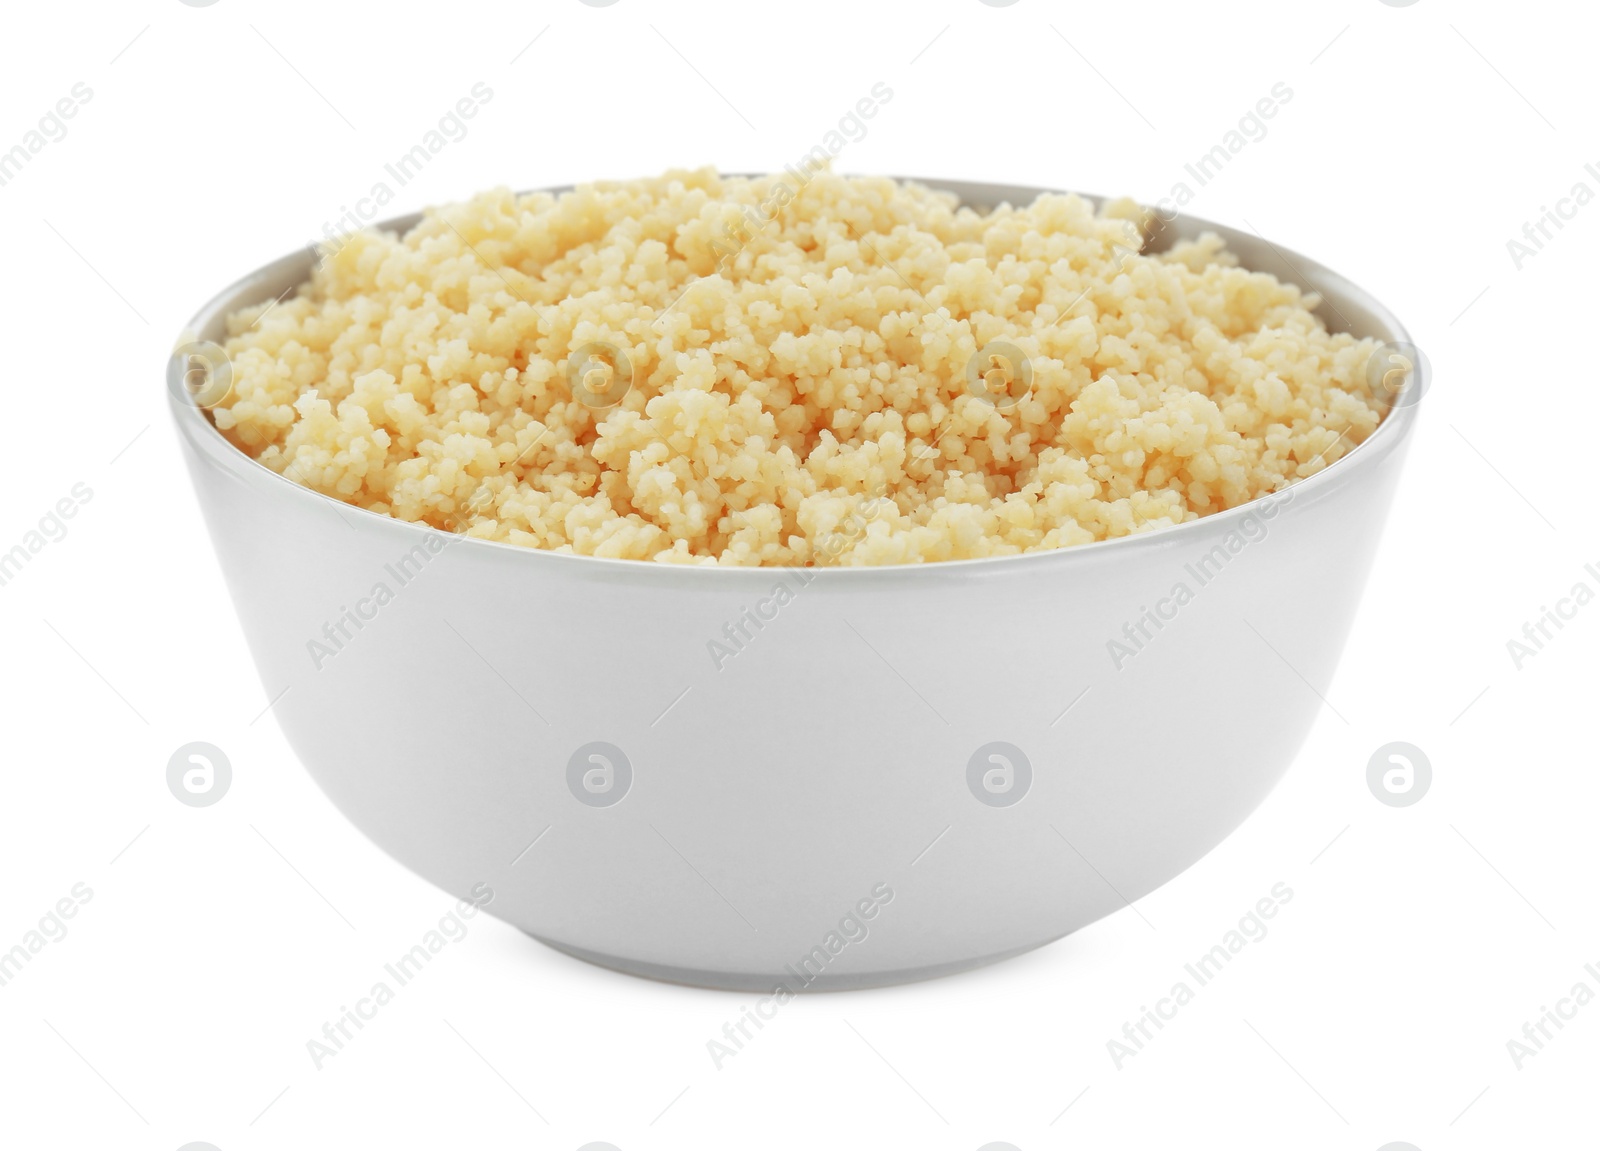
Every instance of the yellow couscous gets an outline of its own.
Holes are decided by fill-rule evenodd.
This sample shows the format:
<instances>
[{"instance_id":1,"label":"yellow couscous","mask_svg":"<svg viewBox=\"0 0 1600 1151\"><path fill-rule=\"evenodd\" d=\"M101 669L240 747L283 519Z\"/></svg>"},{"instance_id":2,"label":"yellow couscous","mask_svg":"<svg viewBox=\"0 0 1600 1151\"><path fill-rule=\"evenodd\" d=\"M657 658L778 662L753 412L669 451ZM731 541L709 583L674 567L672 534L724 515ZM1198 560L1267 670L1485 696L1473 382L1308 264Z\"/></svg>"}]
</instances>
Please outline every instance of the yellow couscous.
<instances>
[{"instance_id":1,"label":"yellow couscous","mask_svg":"<svg viewBox=\"0 0 1600 1151\"><path fill-rule=\"evenodd\" d=\"M1060 548L1181 523L1252 500L1327 466L1374 431L1385 409L1366 373L1376 343L1328 333L1299 288L1239 267L1214 235L1179 243L1160 255L1141 252L1146 217L1128 200L1095 208L1070 194L980 213L918 185L814 171L745 180L701 170L520 197L502 189L429 213L404 236L359 232L330 248L300 294L232 315L226 347L234 386L212 415L231 441L277 473L359 507L471 536L562 552L663 562L739 565L877 565L983 557Z\"/></svg>"}]
</instances>

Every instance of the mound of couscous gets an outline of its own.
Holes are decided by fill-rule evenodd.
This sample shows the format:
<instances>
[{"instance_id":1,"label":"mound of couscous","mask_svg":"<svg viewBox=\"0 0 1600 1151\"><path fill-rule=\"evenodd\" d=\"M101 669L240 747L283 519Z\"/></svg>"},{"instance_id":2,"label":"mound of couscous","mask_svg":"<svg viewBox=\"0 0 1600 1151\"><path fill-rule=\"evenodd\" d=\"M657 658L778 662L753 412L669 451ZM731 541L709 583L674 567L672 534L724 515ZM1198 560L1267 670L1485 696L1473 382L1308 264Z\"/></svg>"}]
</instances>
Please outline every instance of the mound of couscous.
<instances>
[{"instance_id":1,"label":"mound of couscous","mask_svg":"<svg viewBox=\"0 0 1600 1151\"><path fill-rule=\"evenodd\" d=\"M452 532L562 552L665 562L741 565L864 565L946 560L1055 549L1177 524L1252 500L1327 466L1375 430L1384 409L1366 374L1376 343L1328 333L1298 288L1238 267L1214 235L1146 255L1139 209L1055 194L984 213L921 186L817 171L746 180L702 170L519 197L503 189L430 213L405 236L358 232L330 249L299 294L230 317L231 392L212 415L231 441L272 470L348 503Z\"/></svg>"}]
</instances>

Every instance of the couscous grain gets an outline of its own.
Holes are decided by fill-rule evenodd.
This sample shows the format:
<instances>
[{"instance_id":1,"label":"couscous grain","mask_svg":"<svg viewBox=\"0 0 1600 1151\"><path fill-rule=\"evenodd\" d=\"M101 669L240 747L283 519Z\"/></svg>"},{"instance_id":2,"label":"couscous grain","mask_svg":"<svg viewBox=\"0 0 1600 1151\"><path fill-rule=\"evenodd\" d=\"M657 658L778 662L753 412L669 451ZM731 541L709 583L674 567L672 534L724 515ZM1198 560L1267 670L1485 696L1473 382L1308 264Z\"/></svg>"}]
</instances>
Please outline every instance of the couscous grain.
<instances>
[{"instance_id":1,"label":"couscous grain","mask_svg":"<svg viewBox=\"0 0 1600 1151\"><path fill-rule=\"evenodd\" d=\"M1375 343L1327 333L1300 289L1238 266L1214 235L1145 255L1131 201L1104 206L1055 193L983 214L918 185L816 172L801 185L791 174L748 180L702 170L518 197L503 189L428 214L404 236L359 232L329 251L299 295L230 317L233 391L212 414L230 440L270 469L358 507L468 535L561 552L664 562L740 565L872 565L960 559L1053 549L1170 526L1243 503L1326 467L1375 430L1384 409L1365 374Z\"/></svg>"}]
</instances>

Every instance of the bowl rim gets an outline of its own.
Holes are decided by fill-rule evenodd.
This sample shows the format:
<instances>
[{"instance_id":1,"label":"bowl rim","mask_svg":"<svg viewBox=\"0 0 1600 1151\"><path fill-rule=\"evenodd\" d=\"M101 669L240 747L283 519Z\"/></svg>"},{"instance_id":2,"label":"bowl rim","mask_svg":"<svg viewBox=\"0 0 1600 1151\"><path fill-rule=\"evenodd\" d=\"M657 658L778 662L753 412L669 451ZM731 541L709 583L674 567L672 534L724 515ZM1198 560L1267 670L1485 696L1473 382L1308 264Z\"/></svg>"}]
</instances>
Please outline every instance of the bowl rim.
<instances>
[{"instance_id":1,"label":"bowl rim","mask_svg":"<svg viewBox=\"0 0 1600 1151\"><path fill-rule=\"evenodd\" d=\"M1414 425L1423 396L1432 380L1426 360L1418 366L1416 400L1391 406L1370 436L1321 471L1228 509L1174 525L1066 547L1008 555L877 565L729 565L717 563L671 563L567 553L476 537L376 512L306 487L265 466L226 439L205 410L164 387L175 424L189 444L241 480L303 503L308 510L323 503L344 514L355 513L365 526L438 537L530 563L576 564L612 573L654 573L643 578L663 578L665 573L719 572L719 579L807 572L806 582L902 577L909 573L965 575L1018 571L1053 564L1087 563L1126 552L1161 550L1202 538L1201 533L1225 534L1273 499L1330 494L1402 446ZM1330 267L1261 236L1185 213L1160 214L1177 239L1214 231L1231 248L1265 243L1291 272L1290 278L1303 290L1321 293L1318 314L1328 307L1330 294L1358 304L1378 328L1370 337L1413 346L1409 332L1383 303ZM296 284L306 281L316 249L307 244L245 274L215 294L189 319L179 343L194 339L238 309L265 300L266 292L247 302L252 289L304 265ZM1044 194L1074 194L1099 208L1109 197L1061 189L923 177L888 176L895 181L958 194L962 205L990 210ZM430 207L366 225L368 229L404 233L423 219ZM514 196L566 193L576 186L561 185L516 192ZM723 179L762 178L771 174L737 174L719 174ZM975 193L988 203L969 201Z\"/></svg>"}]
</instances>

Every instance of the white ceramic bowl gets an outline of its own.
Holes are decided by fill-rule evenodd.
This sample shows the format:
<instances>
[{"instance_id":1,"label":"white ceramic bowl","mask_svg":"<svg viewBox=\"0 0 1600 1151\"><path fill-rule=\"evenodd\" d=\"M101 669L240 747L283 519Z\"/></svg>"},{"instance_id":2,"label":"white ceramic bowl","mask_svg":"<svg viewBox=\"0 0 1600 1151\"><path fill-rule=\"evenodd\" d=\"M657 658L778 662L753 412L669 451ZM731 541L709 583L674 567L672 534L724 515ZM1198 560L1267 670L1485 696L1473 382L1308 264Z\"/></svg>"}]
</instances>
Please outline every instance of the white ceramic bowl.
<instances>
[{"instance_id":1,"label":"white ceramic bowl","mask_svg":"<svg viewBox=\"0 0 1600 1151\"><path fill-rule=\"evenodd\" d=\"M1362 592L1417 409L1404 403L1354 452L1282 494L1167 530L1050 553L929 565L859 569L703 569L568 556L452 536L341 504L280 477L230 446L194 404L174 394L172 407L199 501L264 686L286 737L317 782L354 824L405 866L459 897L487 883L490 912L564 952L616 969L680 982L757 991L852 988L924 978L989 963L1051 942L1134 901L1188 868L1243 821L1285 772L1316 716ZM1246 265L1321 291L1328 326L1396 342L1407 336L1386 309L1333 272L1248 234L1179 216L1168 237L1218 231ZM210 301L191 324L201 338L221 341L226 313L273 297L307 277L312 256L303 250L259 270ZM1029 201L1039 189L927 181L978 205ZM741 618L749 642L719 665L707 646ZM1141 622L1151 639L1118 660L1109 646ZM314 658L312 642L345 617L336 654Z\"/></svg>"}]
</instances>

